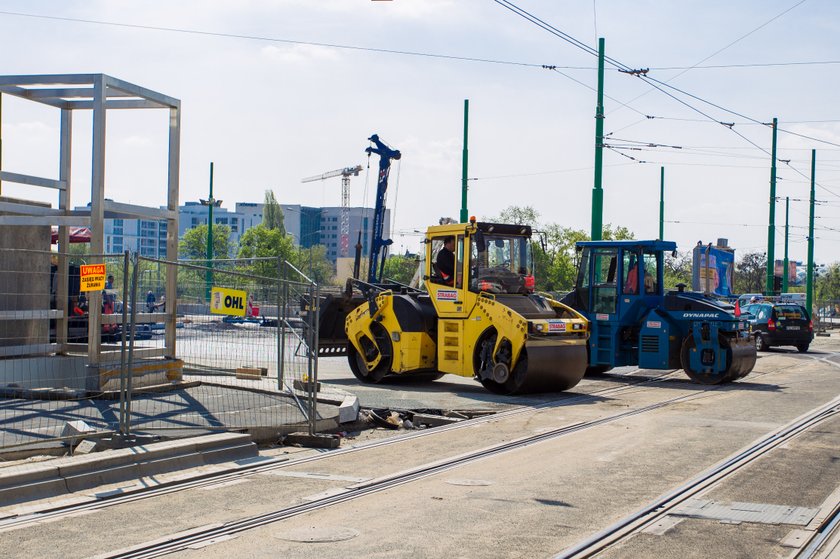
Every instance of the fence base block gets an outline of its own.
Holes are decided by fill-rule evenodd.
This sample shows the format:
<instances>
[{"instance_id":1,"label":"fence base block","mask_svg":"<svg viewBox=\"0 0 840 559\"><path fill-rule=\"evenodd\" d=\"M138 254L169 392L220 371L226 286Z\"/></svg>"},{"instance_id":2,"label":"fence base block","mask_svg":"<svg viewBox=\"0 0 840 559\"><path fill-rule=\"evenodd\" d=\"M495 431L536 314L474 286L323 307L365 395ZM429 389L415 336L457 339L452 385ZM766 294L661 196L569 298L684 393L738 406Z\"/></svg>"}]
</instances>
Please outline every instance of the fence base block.
<instances>
[{"instance_id":1,"label":"fence base block","mask_svg":"<svg viewBox=\"0 0 840 559\"><path fill-rule=\"evenodd\" d=\"M283 444L288 445L296 445L309 448L319 448L334 449L339 447L340 443L340 439L330 435L318 434L310 435L307 433L298 432L287 435L283 440Z\"/></svg>"}]
</instances>

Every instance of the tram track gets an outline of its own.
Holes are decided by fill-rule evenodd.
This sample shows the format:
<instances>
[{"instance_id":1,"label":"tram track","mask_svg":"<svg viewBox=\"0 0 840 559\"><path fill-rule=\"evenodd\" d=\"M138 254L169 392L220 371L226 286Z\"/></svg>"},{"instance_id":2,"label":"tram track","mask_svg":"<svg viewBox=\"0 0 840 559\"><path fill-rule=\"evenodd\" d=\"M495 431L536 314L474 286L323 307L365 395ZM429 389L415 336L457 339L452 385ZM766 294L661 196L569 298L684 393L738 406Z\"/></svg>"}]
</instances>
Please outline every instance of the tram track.
<instances>
[{"instance_id":1,"label":"tram track","mask_svg":"<svg viewBox=\"0 0 840 559\"><path fill-rule=\"evenodd\" d=\"M498 456L526 447L671 406L717 395L724 385L706 386L703 391L669 398L655 403L592 420L575 423L555 429L426 464L408 470L367 481L348 487L341 493L328 495L316 500L221 524L216 524L135 546L101 556L116 558L146 558L157 557L189 548L200 547L230 538L240 533L300 515L361 498L365 496L419 480L480 460Z\"/></svg>"},{"instance_id":2,"label":"tram track","mask_svg":"<svg viewBox=\"0 0 840 559\"><path fill-rule=\"evenodd\" d=\"M295 459L283 458L263 460L231 470L209 473L186 480L180 480L140 489L127 493L101 496L89 502L62 505L32 513L0 519L0 532L87 512L192 489L205 488L221 485L252 476L267 473L283 468L288 468L376 448L404 443L421 438L472 427L510 417L553 407L559 403L565 406L583 403L599 398L623 393L657 383L667 382L677 369L665 371L653 376L637 377L628 376L644 369L636 369L622 375L611 375L630 378L634 381L618 386L609 387L591 392L569 396L530 406L521 406L493 414L489 414L431 429L424 429L310 456Z\"/></svg>"},{"instance_id":3,"label":"tram track","mask_svg":"<svg viewBox=\"0 0 840 559\"><path fill-rule=\"evenodd\" d=\"M746 448L713 466L686 483L667 493L608 527L555 555L555 559L580 559L592 557L628 539L649 525L673 512L685 501L717 485L738 471L791 439L840 414L840 396L831 401L810 411L783 427L756 441ZM821 537L820 542L815 545L815 550L840 523L840 510L836 510L830 519L826 521L824 535L817 533L814 538ZM814 555L802 555L803 559Z\"/></svg>"},{"instance_id":4,"label":"tram track","mask_svg":"<svg viewBox=\"0 0 840 559\"><path fill-rule=\"evenodd\" d=\"M659 401L653 404L566 426L426 464L398 473L363 482L347 488L344 492L309 502L218 525L195 529L186 534L174 535L152 544L146 544L105 557L157 557L192 546L210 543L237 533L358 498L427 477L478 460L487 458L673 405L718 394L720 389L730 385L705 386L699 391ZM558 399L532 406L517 407L497 414L483 416L439 428L417 431L348 448L293 460L285 459L259 463L230 472L226 471L133 493L109 497L86 503L66 506L25 516L14 517L0 521L0 532L95 511L100 509L196 488L202 488L226 484L232 481L282 468L289 468L326 459L473 426L558 405L571 405L626 392L674 380L670 378L677 370L669 370L652 377L636 377L627 373L620 375L635 382ZM788 369L780 367L754 376L760 377Z\"/></svg>"}]
</instances>

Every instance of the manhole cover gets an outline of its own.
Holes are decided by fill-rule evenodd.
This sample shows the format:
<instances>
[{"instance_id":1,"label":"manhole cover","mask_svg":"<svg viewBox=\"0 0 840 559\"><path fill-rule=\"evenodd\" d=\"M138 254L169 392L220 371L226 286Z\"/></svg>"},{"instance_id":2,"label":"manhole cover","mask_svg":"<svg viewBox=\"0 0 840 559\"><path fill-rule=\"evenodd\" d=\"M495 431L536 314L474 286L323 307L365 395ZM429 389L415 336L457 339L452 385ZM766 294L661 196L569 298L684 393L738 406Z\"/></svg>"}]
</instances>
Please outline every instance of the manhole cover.
<instances>
[{"instance_id":1,"label":"manhole cover","mask_svg":"<svg viewBox=\"0 0 840 559\"><path fill-rule=\"evenodd\" d=\"M475 479L450 479L445 482L452 485L461 486L487 486L492 485L493 482L485 480Z\"/></svg>"},{"instance_id":2,"label":"manhole cover","mask_svg":"<svg viewBox=\"0 0 840 559\"><path fill-rule=\"evenodd\" d=\"M288 541L308 543L314 543L337 542L351 539L358 536L360 532L354 529L345 527L309 527L281 533L275 535L276 538Z\"/></svg>"}]
</instances>

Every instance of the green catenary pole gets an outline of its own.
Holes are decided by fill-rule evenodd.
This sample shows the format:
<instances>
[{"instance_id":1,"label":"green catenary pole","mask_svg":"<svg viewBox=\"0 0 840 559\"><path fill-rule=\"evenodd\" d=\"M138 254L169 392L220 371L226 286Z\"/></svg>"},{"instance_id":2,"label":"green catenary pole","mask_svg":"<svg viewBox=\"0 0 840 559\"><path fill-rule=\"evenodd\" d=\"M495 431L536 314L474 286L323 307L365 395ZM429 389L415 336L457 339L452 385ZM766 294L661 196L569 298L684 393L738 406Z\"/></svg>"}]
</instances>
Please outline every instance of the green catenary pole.
<instances>
[{"instance_id":1,"label":"green catenary pole","mask_svg":"<svg viewBox=\"0 0 840 559\"><path fill-rule=\"evenodd\" d=\"M664 176L664 167L660 167L660 187L659 218L659 240L664 240L664 183L665 185Z\"/></svg>"},{"instance_id":2,"label":"green catenary pole","mask_svg":"<svg viewBox=\"0 0 840 559\"><path fill-rule=\"evenodd\" d=\"M767 267L765 291L765 295L774 295L775 262L775 253L774 249L775 241L775 214L776 192L776 171L777 149L777 118L773 118L772 125L771 175L770 180L769 213L768 235L767 256Z\"/></svg>"},{"instance_id":3,"label":"green catenary pole","mask_svg":"<svg viewBox=\"0 0 840 559\"><path fill-rule=\"evenodd\" d=\"M812 150L811 171L810 206L808 244L806 287L806 307L809 314L813 312L814 258L814 224L815 202L815 166L816 150Z\"/></svg>"},{"instance_id":4,"label":"green catenary pole","mask_svg":"<svg viewBox=\"0 0 840 559\"><path fill-rule=\"evenodd\" d=\"M460 222L465 224L468 220L467 196L468 186L468 125L469 99L464 99L464 132L462 162L462 190L460 216Z\"/></svg>"},{"instance_id":5,"label":"green catenary pole","mask_svg":"<svg viewBox=\"0 0 840 559\"><path fill-rule=\"evenodd\" d=\"M206 246L206 251L207 267L205 275L206 285L206 301L210 301L213 279L213 254L214 250L213 235L213 209L215 202L213 195L213 179L214 163L210 162L210 169L209 193L208 206L208 230Z\"/></svg>"},{"instance_id":6,"label":"green catenary pole","mask_svg":"<svg viewBox=\"0 0 840 559\"><path fill-rule=\"evenodd\" d=\"M788 291L789 273L789 258L788 254L789 242L789 197L786 197L785 227L784 254L782 277L782 292L785 293Z\"/></svg>"},{"instance_id":7,"label":"green catenary pole","mask_svg":"<svg viewBox=\"0 0 840 559\"><path fill-rule=\"evenodd\" d=\"M603 195L602 182L603 148L604 111L603 102L604 76L604 48L605 42L604 38L599 38L598 86L597 90L596 121L595 156L594 184L592 196L591 240L602 240L603 218Z\"/></svg>"}]
</instances>

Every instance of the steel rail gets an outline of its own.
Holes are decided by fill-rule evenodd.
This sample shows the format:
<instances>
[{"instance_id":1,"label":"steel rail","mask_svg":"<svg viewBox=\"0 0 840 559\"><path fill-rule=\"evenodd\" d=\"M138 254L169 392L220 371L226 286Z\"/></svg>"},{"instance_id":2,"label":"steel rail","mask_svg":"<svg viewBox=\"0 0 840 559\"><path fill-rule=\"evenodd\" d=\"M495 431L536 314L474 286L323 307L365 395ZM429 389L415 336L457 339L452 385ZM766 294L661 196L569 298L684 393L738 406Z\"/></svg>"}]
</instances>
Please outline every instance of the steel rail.
<instances>
[{"instance_id":1,"label":"steel rail","mask_svg":"<svg viewBox=\"0 0 840 559\"><path fill-rule=\"evenodd\" d=\"M623 386L611 387L589 393L553 400L532 406L520 406L494 414L490 414L431 429L418 430L395 436L311 456L296 459L282 458L268 459L231 470L203 474L187 480L180 480L142 488L126 493L102 496L90 502L65 505L0 520L0 532L76 514L82 511L90 511L192 489L224 484L233 480L285 468L379 447L406 442L420 437L431 436L449 431L471 427L499 419L554 406L559 402L569 405L612 394L620 393L651 384L668 381L668 377L678 370L674 369L654 377L631 377L636 381ZM626 374L637 372L643 369L636 369Z\"/></svg>"},{"instance_id":2,"label":"steel rail","mask_svg":"<svg viewBox=\"0 0 840 559\"><path fill-rule=\"evenodd\" d=\"M822 547L840 528L840 503L837 503L832 511L821 524L817 528L811 537L810 537L801 550L795 557L795 559L810 559L815 557L822 551Z\"/></svg>"},{"instance_id":3,"label":"steel rail","mask_svg":"<svg viewBox=\"0 0 840 559\"><path fill-rule=\"evenodd\" d=\"M480 460L492 457L582 431L680 403L713 396L722 385L714 385L703 391L674 397L639 408L584 422L576 423L534 435L495 445L454 457L427 464L402 472L352 486L343 493L327 496L317 500L221 524L196 529L184 534L174 534L164 541L147 542L110 554L102 554L101 558L152 558L183 550L191 546L210 543L215 540L296 516L349 501L421 479Z\"/></svg>"},{"instance_id":4,"label":"steel rail","mask_svg":"<svg viewBox=\"0 0 840 559\"><path fill-rule=\"evenodd\" d=\"M783 443L830 418L840 413L840 396L829 402L811 410L785 426L754 442L750 446L710 468L687 483L658 498L652 502L614 524L554 556L557 559L579 559L590 557L627 538L646 525L668 514L684 501L709 488Z\"/></svg>"}]
</instances>

